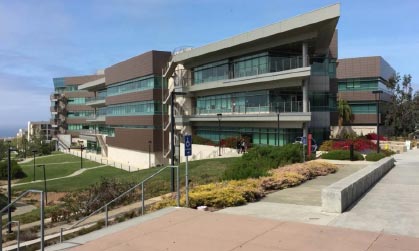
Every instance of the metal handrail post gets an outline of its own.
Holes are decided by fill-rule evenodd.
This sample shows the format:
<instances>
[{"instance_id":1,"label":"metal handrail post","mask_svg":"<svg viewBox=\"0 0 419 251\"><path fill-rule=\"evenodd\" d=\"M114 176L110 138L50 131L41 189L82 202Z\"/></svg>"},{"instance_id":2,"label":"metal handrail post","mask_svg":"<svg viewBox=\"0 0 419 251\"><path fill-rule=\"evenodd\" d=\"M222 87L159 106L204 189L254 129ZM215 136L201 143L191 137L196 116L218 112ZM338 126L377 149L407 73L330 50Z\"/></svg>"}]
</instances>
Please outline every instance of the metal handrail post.
<instances>
[{"instance_id":1,"label":"metal handrail post","mask_svg":"<svg viewBox=\"0 0 419 251\"><path fill-rule=\"evenodd\" d=\"M45 235L44 218L44 193L45 192L41 191L41 196L40 202L41 208L40 212L41 224L41 250L43 251L44 249L44 241Z\"/></svg>"},{"instance_id":2,"label":"metal handrail post","mask_svg":"<svg viewBox=\"0 0 419 251\"><path fill-rule=\"evenodd\" d=\"M106 204L105 209L105 226L108 227L108 207Z\"/></svg>"},{"instance_id":3,"label":"metal handrail post","mask_svg":"<svg viewBox=\"0 0 419 251\"><path fill-rule=\"evenodd\" d=\"M142 182L141 185L141 204L142 202L141 211L141 215L144 215L144 205L145 207L144 198L144 182Z\"/></svg>"},{"instance_id":4,"label":"metal handrail post","mask_svg":"<svg viewBox=\"0 0 419 251\"><path fill-rule=\"evenodd\" d=\"M179 170L179 166L174 167L176 168L177 178L177 207L181 206L180 205L180 183Z\"/></svg>"}]
</instances>

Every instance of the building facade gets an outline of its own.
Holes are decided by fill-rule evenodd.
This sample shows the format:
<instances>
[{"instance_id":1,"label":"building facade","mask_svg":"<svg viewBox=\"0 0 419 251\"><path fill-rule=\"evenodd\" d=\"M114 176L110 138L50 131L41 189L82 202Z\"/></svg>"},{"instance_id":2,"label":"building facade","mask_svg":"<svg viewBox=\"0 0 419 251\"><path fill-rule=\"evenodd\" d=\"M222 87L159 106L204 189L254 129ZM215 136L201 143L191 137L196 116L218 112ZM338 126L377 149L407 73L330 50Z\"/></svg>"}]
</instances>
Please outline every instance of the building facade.
<instances>
[{"instance_id":1,"label":"building facade","mask_svg":"<svg viewBox=\"0 0 419 251\"><path fill-rule=\"evenodd\" d=\"M379 132L383 132L387 129L384 126L384 115L386 111L386 104L391 101L392 92L387 86L389 79L395 75L395 70L391 67L389 63L379 56L373 56L371 57L364 57L341 59L338 60L337 74L338 82L338 97L347 101L351 108L353 115L353 120L345 124L345 130L350 133L357 133L358 135L372 133L376 133L377 115L377 102L380 101L380 109L379 120L380 128L383 127ZM336 123L332 126L332 134L336 135L339 129ZM382 91L382 94L376 94L372 91Z\"/></svg>"},{"instance_id":2,"label":"building facade","mask_svg":"<svg viewBox=\"0 0 419 251\"><path fill-rule=\"evenodd\" d=\"M335 111L337 86L336 79L337 35L336 26L340 15L339 4L324 8L204 46L192 49L186 49L174 54L165 71L165 77L169 79L170 91L165 99L169 101L169 96L174 92L175 142L180 142L181 135L187 133L211 140L215 143L228 138L247 138L251 144L264 145L281 145L294 142L296 138L311 133L317 141L329 138L331 121L334 117L331 112Z\"/></svg>"},{"instance_id":3,"label":"building facade","mask_svg":"<svg viewBox=\"0 0 419 251\"><path fill-rule=\"evenodd\" d=\"M27 141L30 142L35 138L39 138L42 140L46 140L44 141L48 143L51 141L54 134L54 131L51 125L50 121L28 121L27 134Z\"/></svg>"},{"instance_id":4,"label":"building facade","mask_svg":"<svg viewBox=\"0 0 419 251\"><path fill-rule=\"evenodd\" d=\"M107 68L99 74L90 76L58 78L54 79L55 92L51 97L52 105L53 127L57 128L57 141L68 148L69 143L83 143L87 151L94 152L108 158L108 160L130 165L137 168L146 168L163 163L162 142L162 121L167 114L166 109L162 104L162 92L168 89L162 76L162 70L171 56L171 52L157 51L151 51L118 63Z\"/></svg>"}]
</instances>

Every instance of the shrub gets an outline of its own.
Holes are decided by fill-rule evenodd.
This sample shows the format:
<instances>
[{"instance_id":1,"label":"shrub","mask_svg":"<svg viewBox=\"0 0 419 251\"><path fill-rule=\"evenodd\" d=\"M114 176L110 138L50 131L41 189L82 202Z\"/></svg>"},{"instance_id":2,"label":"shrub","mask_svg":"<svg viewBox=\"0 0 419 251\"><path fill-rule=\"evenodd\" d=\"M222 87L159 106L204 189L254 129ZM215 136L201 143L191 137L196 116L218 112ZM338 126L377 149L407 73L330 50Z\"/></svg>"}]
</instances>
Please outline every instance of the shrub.
<instances>
[{"instance_id":1,"label":"shrub","mask_svg":"<svg viewBox=\"0 0 419 251\"><path fill-rule=\"evenodd\" d=\"M313 161L300 164L295 164L276 169L270 171L271 176L267 177L261 178L262 182L261 183L263 190L274 190L283 189L301 184L305 181L313 178L319 176L323 176L337 171L337 166L329 163L317 161Z\"/></svg>"},{"instance_id":2,"label":"shrub","mask_svg":"<svg viewBox=\"0 0 419 251\"><path fill-rule=\"evenodd\" d=\"M375 133L370 133L364 136L366 137L366 138L370 140L377 140L377 134ZM388 140L387 138L381 135L379 137L380 140L384 141Z\"/></svg>"},{"instance_id":3,"label":"shrub","mask_svg":"<svg viewBox=\"0 0 419 251\"><path fill-rule=\"evenodd\" d=\"M26 177L26 175L22 170L22 169L19 165L16 160L12 160L11 163L11 178L14 179L18 179ZM8 166L8 165L7 161L0 161L0 179L4 180L7 179L8 171L7 172Z\"/></svg>"},{"instance_id":4,"label":"shrub","mask_svg":"<svg viewBox=\"0 0 419 251\"><path fill-rule=\"evenodd\" d=\"M282 147L266 146L256 146L250 150L239 159L238 159L230 166L224 172L223 178L227 180L235 180L251 178L258 178L267 175L269 170L281 166L298 162L302 162L302 144L288 144Z\"/></svg>"},{"instance_id":5,"label":"shrub","mask_svg":"<svg viewBox=\"0 0 419 251\"><path fill-rule=\"evenodd\" d=\"M359 138L355 140L336 141L334 142L333 143L332 149L335 150L348 150L350 149L350 145L353 144L354 146L354 150L359 151L364 151L374 149L376 149L376 144L373 142L367 139L363 138Z\"/></svg>"},{"instance_id":6,"label":"shrub","mask_svg":"<svg viewBox=\"0 0 419 251\"><path fill-rule=\"evenodd\" d=\"M321 151L332 151L333 149L333 145L334 141L330 140L326 140L325 142L324 140L319 149Z\"/></svg>"},{"instance_id":7,"label":"shrub","mask_svg":"<svg viewBox=\"0 0 419 251\"><path fill-rule=\"evenodd\" d=\"M331 151L327 153L322 154L321 157L321 158L325 159L340 160L350 160L350 151L348 150L334 150L336 151ZM354 160L364 160L364 157L358 152L354 152Z\"/></svg>"},{"instance_id":8,"label":"shrub","mask_svg":"<svg viewBox=\"0 0 419 251\"><path fill-rule=\"evenodd\" d=\"M384 156L390 156L395 154L397 153L389 149L381 149L380 153L381 152L382 153L386 155Z\"/></svg>"},{"instance_id":9,"label":"shrub","mask_svg":"<svg viewBox=\"0 0 419 251\"><path fill-rule=\"evenodd\" d=\"M369 161L377 161L381 159L386 157L386 154L384 153L376 153L372 152L366 155L366 160Z\"/></svg>"}]
</instances>

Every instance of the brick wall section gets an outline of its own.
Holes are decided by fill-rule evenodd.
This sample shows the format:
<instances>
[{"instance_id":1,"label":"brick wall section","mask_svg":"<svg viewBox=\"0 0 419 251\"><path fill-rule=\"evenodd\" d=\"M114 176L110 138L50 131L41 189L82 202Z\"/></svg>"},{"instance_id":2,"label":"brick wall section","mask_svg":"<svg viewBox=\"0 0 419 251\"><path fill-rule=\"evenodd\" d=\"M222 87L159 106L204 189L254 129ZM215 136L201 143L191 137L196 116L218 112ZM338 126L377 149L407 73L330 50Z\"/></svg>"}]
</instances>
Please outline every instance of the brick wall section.
<instances>
[{"instance_id":1,"label":"brick wall section","mask_svg":"<svg viewBox=\"0 0 419 251\"><path fill-rule=\"evenodd\" d=\"M372 78L380 77L387 80L395 74L395 70L391 67L389 63L379 56L375 56L371 57L364 57L341 59L338 60L337 73L337 79L363 78L367 78L374 77Z\"/></svg>"},{"instance_id":2,"label":"brick wall section","mask_svg":"<svg viewBox=\"0 0 419 251\"><path fill-rule=\"evenodd\" d=\"M91 106L81 105L67 105L66 109L70 112L75 111L94 111L94 108L90 107Z\"/></svg>"},{"instance_id":3,"label":"brick wall section","mask_svg":"<svg viewBox=\"0 0 419 251\"><path fill-rule=\"evenodd\" d=\"M349 124L347 125L365 124L376 125L377 119L376 114L354 114L354 120ZM380 117L380 125L381 123L381 115Z\"/></svg>"},{"instance_id":4,"label":"brick wall section","mask_svg":"<svg viewBox=\"0 0 419 251\"><path fill-rule=\"evenodd\" d=\"M153 143L150 145L152 146L151 151L153 152L162 150L162 138L161 130L145 129L116 128L115 133L116 137L107 137L107 144L110 146L140 151L148 151L148 142L150 139Z\"/></svg>"},{"instance_id":5,"label":"brick wall section","mask_svg":"<svg viewBox=\"0 0 419 251\"><path fill-rule=\"evenodd\" d=\"M86 124L86 118L67 118L66 121L67 124Z\"/></svg>"},{"instance_id":6,"label":"brick wall section","mask_svg":"<svg viewBox=\"0 0 419 251\"><path fill-rule=\"evenodd\" d=\"M124 94L115 96L110 96L106 98L106 104L107 106L115 104L120 104L133 102L154 100L161 101L162 98L161 93L161 89L155 89L151 90L148 90L139 92L129 93Z\"/></svg>"},{"instance_id":7,"label":"brick wall section","mask_svg":"<svg viewBox=\"0 0 419 251\"><path fill-rule=\"evenodd\" d=\"M106 85L108 85L128 80L153 74L160 75L162 74L162 68L165 67L171 55L171 52L159 51L151 51L145 53L121 62L114 65L106 69L105 70Z\"/></svg>"},{"instance_id":8,"label":"brick wall section","mask_svg":"<svg viewBox=\"0 0 419 251\"><path fill-rule=\"evenodd\" d=\"M339 92L338 96L344 100L351 101L375 101L376 99L376 94L374 94L370 91L356 91L350 92L352 91L349 91L345 92ZM382 93L381 95L380 93L380 100L390 102L391 100L391 95L390 95L386 93Z\"/></svg>"},{"instance_id":9,"label":"brick wall section","mask_svg":"<svg viewBox=\"0 0 419 251\"><path fill-rule=\"evenodd\" d=\"M64 96L68 99L69 98L79 98L86 97L84 98L94 97L94 92L80 91L75 91L73 92L64 92Z\"/></svg>"},{"instance_id":10,"label":"brick wall section","mask_svg":"<svg viewBox=\"0 0 419 251\"><path fill-rule=\"evenodd\" d=\"M67 85L79 85L92 81L99 79L104 77L104 75L86 75L84 76L64 77L64 84Z\"/></svg>"}]
</instances>

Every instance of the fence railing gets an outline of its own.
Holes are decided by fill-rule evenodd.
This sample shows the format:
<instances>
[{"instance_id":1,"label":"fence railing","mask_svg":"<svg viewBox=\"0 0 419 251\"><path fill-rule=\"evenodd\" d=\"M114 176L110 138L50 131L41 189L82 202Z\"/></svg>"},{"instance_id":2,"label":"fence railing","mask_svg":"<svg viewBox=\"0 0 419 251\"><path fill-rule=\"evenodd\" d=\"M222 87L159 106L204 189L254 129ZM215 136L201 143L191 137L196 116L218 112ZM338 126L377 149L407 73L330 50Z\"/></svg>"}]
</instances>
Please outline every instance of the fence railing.
<instances>
[{"instance_id":1,"label":"fence railing","mask_svg":"<svg viewBox=\"0 0 419 251\"><path fill-rule=\"evenodd\" d=\"M267 106L265 105L251 106L241 105L237 105L231 106L227 108L221 108L205 109L195 108L192 115L214 115L219 113L226 114L238 114L236 115L245 114L263 114L278 113L299 112L303 112L303 101L295 101L293 102L284 102L274 103ZM307 110L310 111L310 109Z\"/></svg>"},{"instance_id":2,"label":"fence railing","mask_svg":"<svg viewBox=\"0 0 419 251\"><path fill-rule=\"evenodd\" d=\"M162 172L168 168L176 169L176 191L176 201L178 208L180 204L180 187L179 170L179 166L167 166L162 168L155 173L129 189L121 194L120 195L104 205L87 216L78 221L72 225L66 228L60 228L60 244L63 240L63 230L70 230L78 226L83 222L95 215L104 210L105 214L105 227L108 227L109 216L108 211L108 207L113 203L134 190L139 187L141 187L141 215L144 215L145 211L144 183L148 181Z\"/></svg>"},{"instance_id":3,"label":"fence railing","mask_svg":"<svg viewBox=\"0 0 419 251\"><path fill-rule=\"evenodd\" d=\"M40 219L41 223L40 228L40 250L44 250L45 231L44 220L44 209L45 203L44 205L45 192L40 190L28 190L20 194L14 201L13 201L2 209L0 211L0 220L2 217L2 214L17 202L29 193L40 193ZM6 224L6 225L13 224L11 223L17 222L18 226L18 233L17 238L18 240L17 245L19 251L20 243L19 237L20 231L20 223L16 221L11 221ZM2 240L2 229L3 227L1 219L0 222L0 240ZM0 245L0 251L4 250L3 249L2 245Z\"/></svg>"}]
</instances>

